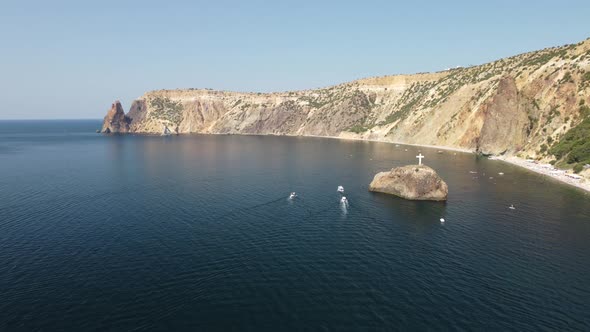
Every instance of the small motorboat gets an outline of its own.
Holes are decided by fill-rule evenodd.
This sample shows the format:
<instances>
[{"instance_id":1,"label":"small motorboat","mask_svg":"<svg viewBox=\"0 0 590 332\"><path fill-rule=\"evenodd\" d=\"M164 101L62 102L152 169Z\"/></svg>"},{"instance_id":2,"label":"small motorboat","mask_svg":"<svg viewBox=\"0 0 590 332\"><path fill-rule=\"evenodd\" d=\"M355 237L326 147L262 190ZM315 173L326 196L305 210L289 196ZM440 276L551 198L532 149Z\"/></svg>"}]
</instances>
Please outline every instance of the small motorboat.
<instances>
[{"instance_id":1,"label":"small motorboat","mask_svg":"<svg viewBox=\"0 0 590 332\"><path fill-rule=\"evenodd\" d=\"M509 208L509 209L514 210L516 209L514 205L512 203Z\"/></svg>"},{"instance_id":2,"label":"small motorboat","mask_svg":"<svg viewBox=\"0 0 590 332\"><path fill-rule=\"evenodd\" d=\"M443 223L445 222L445 219L444 218L440 218L440 222Z\"/></svg>"},{"instance_id":3,"label":"small motorboat","mask_svg":"<svg viewBox=\"0 0 590 332\"><path fill-rule=\"evenodd\" d=\"M341 199L341 203L344 204L348 204L348 201L346 197L344 195Z\"/></svg>"},{"instance_id":4,"label":"small motorboat","mask_svg":"<svg viewBox=\"0 0 590 332\"><path fill-rule=\"evenodd\" d=\"M289 197L290 200L291 198L291 200L297 197L297 194L294 192L292 192Z\"/></svg>"},{"instance_id":5,"label":"small motorboat","mask_svg":"<svg viewBox=\"0 0 590 332\"><path fill-rule=\"evenodd\" d=\"M502 176L505 174L503 172L499 172L498 175Z\"/></svg>"},{"instance_id":6,"label":"small motorboat","mask_svg":"<svg viewBox=\"0 0 590 332\"><path fill-rule=\"evenodd\" d=\"M340 193L344 193L344 189L343 186L338 186L337 191Z\"/></svg>"}]
</instances>

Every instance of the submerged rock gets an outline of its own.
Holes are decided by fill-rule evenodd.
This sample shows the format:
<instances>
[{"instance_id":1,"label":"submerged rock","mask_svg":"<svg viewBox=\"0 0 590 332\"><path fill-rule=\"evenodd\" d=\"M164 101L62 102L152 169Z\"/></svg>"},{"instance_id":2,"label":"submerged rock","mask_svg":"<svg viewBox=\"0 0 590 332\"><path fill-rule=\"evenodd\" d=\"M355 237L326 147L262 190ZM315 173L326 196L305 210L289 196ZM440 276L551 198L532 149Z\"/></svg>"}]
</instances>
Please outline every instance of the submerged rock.
<instances>
[{"instance_id":1,"label":"submerged rock","mask_svg":"<svg viewBox=\"0 0 590 332\"><path fill-rule=\"evenodd\" d=\"M112 104L111 108L108 112L104 119L103 124L101 131L103 133L128 133L130 128L130 118L126 116L121 104L120 101L116 101L116 102Z\"/></svg>"},{"instance_id":2,"label":"submerged rock","mask_svg":"<svg viewBox=\"0 0 590 332\"><path fill-rule=\"evenodd\" d=\"M410 200L422 200L445 201L448 195L448 186L431 167L423 165L410 165L396 168L388 172L383 172L376 174L369 187L369 191L378 192L395 195Z\"/></svg>"}]
</instances>

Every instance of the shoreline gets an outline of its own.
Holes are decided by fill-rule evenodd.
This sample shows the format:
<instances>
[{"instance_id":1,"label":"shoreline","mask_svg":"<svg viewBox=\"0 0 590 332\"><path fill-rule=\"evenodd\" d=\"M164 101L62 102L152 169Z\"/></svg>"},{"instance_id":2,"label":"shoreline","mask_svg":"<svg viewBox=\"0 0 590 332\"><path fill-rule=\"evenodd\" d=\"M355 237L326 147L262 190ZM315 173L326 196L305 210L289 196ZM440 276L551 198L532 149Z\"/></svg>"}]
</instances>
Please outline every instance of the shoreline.
<instances>
[{"instance_id":1,"label":"shoreline","mask_svg":"<svg viewBox=\"0 0 590 332\"><path fill-rule=\"evenodd\" d=\"M302 137L330 138L333 139L359 141L374 142L392 144L411 146L429 148L441 150L451 151L458 152L473 154L476 152L468 149L451 147L443 146L432 145L420 144L415 144L400 142L383 140L375 139L367 139L351 137L331 136L308 135L303 135ZM288 136L298 136L296 135L285 135Z\"/></svg>"},{"instance_id":2,"label":"shoreline","mask_svg":"<svg viewBox=\"0 0 590 332\"><path fill-rule=\"evenodd\" d=\"M583 177L579 180L574 179L569 177L564 174L551 174L549 170L540 168L538 164L534 163L530 163L523 159L515 156L506 157L504 156L494 156L491 160L499 160L535 173L546 176L560 183L575 187L590 193L590 181ZM411 144L400 142L395 142L380 140L373 140L358 138L354 138L331 136L311 136L314 137L324 137L342 139L378 142L403 145L429 148L466 153L475 154L473 150L466 149L432 145Z\"/></svg>"},{"instance_id":3,"label":"shoreline","mask_svg":"<svg viewBox=\"0 0 590 332\"><path fill-rule=\"evenodd\" d=\"M492 160L499 160L535 173L546 176L562 184L569 185L590 193L590 182L584 177L580 180L576 180L568 177L564 174L550 174L548 170L538 168L538 164L530 163L523 159L513 156L509 157L499 156L494 156ZM301 137L327 138L332 139L358 141L362 141L384 143L409 146L429 148L463 153L476 154L473 150L443 146L420 144L411 144L402 142L398 142L374 139L367 139L351 137L331 136L309 135L279 135L257 134L248 134L246 135L261 136L278 136Z\"/></svg>"},{"instance_id":4,"label":"shoreline","mask_svg":"<svg viewBox=\"0 0 590 332\"><path fill-rule=\"evenodd\" d=\"M567 176L563 173L555 174L551 174L550 170L542 168L539 164L529 162L521 158L513 156L507 157L502 156L498 157L494 157L495 160L499 160L525 169L530 171L550 178L561 183L569 185L583 190L590 193L590 181L583 177L579 180L574 179Z\"/></svg>"},{"instance_id":5,"label":"shoreline","mask_svg":"<svg viewBox=\"0 0 590 332\"><path fill-rule=\"evenodd\" d=\"M230 135L253 136L275 136L279 137L283 136L290 137L305 137L322 138L342 140L359 141L384 143L427 148L464 153L475 154L473 150L452 147L421 144L415 144L375 139L366 139L354 137L331 136L311 135L298 135L286 134L282 135L270 134L257 134L249 133L241 134L205 133L183 133L175 135ZM546 176L563 184L569 185L590 193L590 181L583 177L581 180L576 180L568 177L564 174L550 174L549 170L539 168L538 164L530 163L523 159L515 156L505 157L507 156L494 156L492 160L499 160L535 173ZM144 133L129 133L127 134L152 135L156 135L158 134Z\"/></svg>"},{"instance_id":6,"label":"shoreline","mask_svg":"<svg viewBox=\"0 0 590 332\"><path fill-rule=\"evenodd\" d=\"M499 160L535 173L546 176L560 183L575 187L590 193L590 181L583 177L580 181L569 177L564 174L551 174L549 170L539 168L539 165L534 163L530 163L523 159L515 156L506 157L504 156L494 156L492 160ZM410 146L430 148L442 150L474 154L474 151L467 149L449 147L432 145L411 144L400 142L396 142L381 140L376 140L348 137L326 136L309 135L305 137L312 137L327 138L348 140L363 141L377 142Z\"/></svg>"}]
</instances>

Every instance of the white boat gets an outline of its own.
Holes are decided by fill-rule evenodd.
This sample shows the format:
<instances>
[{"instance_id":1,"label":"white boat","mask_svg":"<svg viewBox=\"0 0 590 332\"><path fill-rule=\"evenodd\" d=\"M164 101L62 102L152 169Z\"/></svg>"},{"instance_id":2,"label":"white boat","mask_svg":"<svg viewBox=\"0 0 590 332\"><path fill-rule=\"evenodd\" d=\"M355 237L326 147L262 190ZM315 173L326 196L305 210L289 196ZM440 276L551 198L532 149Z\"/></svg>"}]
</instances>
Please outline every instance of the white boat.
<instances>
[{"instance_id":1,"label":"white boat","mask_svg":"<svg viewBox=\"0 0 590 332\"><path fill-rule=\"evenodd\" d=\"M516 209L512 203L509 208L509 209L514 210Z\"/></svg>"},{"instance_id":2,"label":"white boat","mask_svg":"<svg viewBox=\"0 0 590 332\"><path fill-rule=\"evenodd\" d=\"M445 219L444 218L440 218L440 222L443 223L445 222Z\"/></svg>"},{"instance_id":3,"label":"white boat","mask_svg":"<svg viewBox=\"0 0 590 332\"><path fill-rule=\"evenodd\" d=\"M346 204L348 204L348 201L346 197L344 195L341 199L341 203Z\"/></svg>"},{"instance_id":4,"label":"white boat","mask_svg":"<svg viewBox=\"0 0 590 332\"><path fill-rule=\"evenodd\" d=\"M497 174L501 176L505 174L503 172L499 172L499 173Z\"/></svg>"},{"instance_id":5,"label":"white boat","mask_svg":"<svg viewBox=\"0 0 590 332\"><path fill-rule=\"evenodd\" d=\"M291 200L297 197L297 194L294 192L292 192L289 197L290 200L291 198Z\"/></svg>"},{"instance_id":6,"label":"white boat","mask_svg":"<svg viewBox=\"0 0 590 332\"><path fill-rule=\"evenodd\" d=\"M341 193L344 193L344 189L343 186L338 186L337 191Z\"/></svg>"}]
</instances>

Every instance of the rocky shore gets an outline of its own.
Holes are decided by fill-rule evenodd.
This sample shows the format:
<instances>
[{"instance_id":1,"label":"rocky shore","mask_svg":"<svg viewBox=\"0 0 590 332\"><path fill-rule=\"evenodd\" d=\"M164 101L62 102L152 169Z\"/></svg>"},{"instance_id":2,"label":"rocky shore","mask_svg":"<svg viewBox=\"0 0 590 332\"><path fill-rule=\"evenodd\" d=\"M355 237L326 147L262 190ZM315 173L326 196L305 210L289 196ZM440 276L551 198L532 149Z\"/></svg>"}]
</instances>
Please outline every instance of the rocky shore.
<instances>
[{"instance_id":1,"label":"rocky shore","mask_svg":"<svg viewBox=\"0 0 590 332\"><path fill-rule=\"evenodd\" d=\"M578 179L571 177L571 171L555 171L548 167L543 167L543 165L513 156L507 157L495 157L494 159L500 160L526 169L533 172L547 176L555 180L584 190L590 193L590 182L587 177L590 175L590 170L586 170Z\"/></svg>"}]
</instances>

